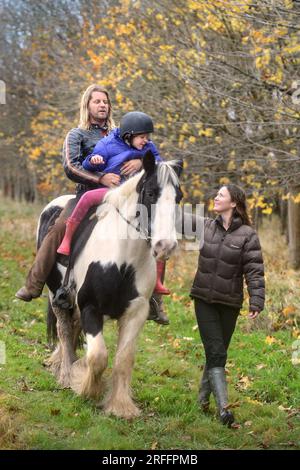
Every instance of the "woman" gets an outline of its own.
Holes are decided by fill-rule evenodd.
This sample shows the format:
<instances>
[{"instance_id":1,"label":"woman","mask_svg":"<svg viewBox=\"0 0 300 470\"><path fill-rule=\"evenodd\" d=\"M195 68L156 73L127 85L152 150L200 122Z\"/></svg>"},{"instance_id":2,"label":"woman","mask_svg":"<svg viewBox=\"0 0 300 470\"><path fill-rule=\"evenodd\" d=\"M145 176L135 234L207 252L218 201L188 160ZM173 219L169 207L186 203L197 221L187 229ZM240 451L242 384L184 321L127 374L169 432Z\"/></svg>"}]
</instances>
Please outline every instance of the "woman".
<instances>
[{"instance_id":1,"label":"woman","mask_svg":"<svg viewBox=\"0 0 300 470\"><path fill-rule=\"evenodd\" d=\"M198 267L191 292L191 296L195 303L195 311L201 337L205 348L206 362L200 387L199 401L204 411L208 411L210 393L213 392L218 409L219 417L222 423L231 426L234 420L233 414L228 408L228 398L225 374L225 367L227 356L227 351L243 301L243 277L245 277L249 294L249 317L253 319L263 310L265 293L264 268L261 249L258 237L250 222L246 207L246 199L244 191L234 184L228 184L220 189L214 200L214 210L218 215L216 219L205 219L204 230L204 243L200 251Z\"/></svg>"}]
</instances>

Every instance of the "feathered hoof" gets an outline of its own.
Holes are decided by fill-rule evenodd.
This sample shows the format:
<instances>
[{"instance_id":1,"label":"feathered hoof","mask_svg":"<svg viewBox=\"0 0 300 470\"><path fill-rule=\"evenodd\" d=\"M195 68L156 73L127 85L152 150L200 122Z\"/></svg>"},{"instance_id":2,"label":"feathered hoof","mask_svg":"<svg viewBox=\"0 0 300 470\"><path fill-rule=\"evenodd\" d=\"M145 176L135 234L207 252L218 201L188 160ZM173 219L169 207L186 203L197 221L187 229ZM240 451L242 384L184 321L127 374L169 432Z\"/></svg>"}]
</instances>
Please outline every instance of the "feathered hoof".
<instances>
[{"instance_id":1,"label":"feathered hoof","mask_svg":"<svg viewBox=\"0 0 300 470\"><path fill-rule=\"evenodd\" d=\"M61 363L57 362L56 362L49 365L49 369L54 376L59 383L60 381L61 367Z\"/></svg>"},{"instance_id":2,"label":"feathered hoof","mask_svg":"<svg viewBox=\"0 0 300 470\"><path fill-rule=\"evenodd\" d=\"M62 388L70 388L70 370L63 370L63 367L60 368L60 373L58 378L58 382Z\"/></svg>"},{"instance_id":3,"label":"feathered hoof","mask_svg":"<svg viewBox=\"0 0 300 470\"><path fill-rule=\"evenodd\" d=\"M91 373L87 366L84 358L78 360L72 364L70 379L70 386L75 393L81 396L92 399L97 400L99 399L104 387L104 383L101 375L97 376Z\"/></svg>"},{"instance_id":4,"label":"feathered hoof","mask_svg":"<svg viewBox=\"0 0 300 470\"><path fill-rule=\"evenodd\" d=\"M84 359L80 359L78 360L72 364L70 378L70 386L75 393L79 395L82 395L82 389L84 381L86 377L87 372L87 368L86 363Z\"/></svg>"},{"instance_id":5,"label":"feathered hoof","mask_svg":"<svg viewBox=\"0 0 300 470\"><path fill-rule=\"evenodd\" d=\"M61 370L62 359L61 354L59 349L58 351L54 351L50 357L43 362L44 366L48 368L58 381L59 381Z\"/></svg>"},{"instance_id":6,"label":"feathered hoof","mask_svg":"<svg viewBox=\"0 0 300 470\"><path fill-rule=\"evenodd\" d=\"M118 403L110 401L105 404L103 408L104 413L107 415L113 415L119 418L121 418L129 420L136 418L141 415L141 412L138 407L134 404L132 400L124 402Z\"/></svg>"}]
</instances>

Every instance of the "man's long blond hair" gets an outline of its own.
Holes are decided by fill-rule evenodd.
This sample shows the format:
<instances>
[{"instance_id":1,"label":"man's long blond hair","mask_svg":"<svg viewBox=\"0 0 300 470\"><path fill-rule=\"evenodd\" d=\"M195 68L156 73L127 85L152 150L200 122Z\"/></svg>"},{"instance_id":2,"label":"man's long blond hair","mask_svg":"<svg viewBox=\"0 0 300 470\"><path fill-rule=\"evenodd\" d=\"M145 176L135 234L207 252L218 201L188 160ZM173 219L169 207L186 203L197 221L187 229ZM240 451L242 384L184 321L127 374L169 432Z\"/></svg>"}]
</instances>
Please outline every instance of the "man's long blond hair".
<instances>
[{"instance_id":1,"label":"man's long blond hair","mask_svg":"<svg viewBox=\"0 0 300 470\"><path fill-rule=\"evenodd\" d=\"M88 108L93 92L101 92L106 94L109 105L108 115L106 123L108 127L108 133L116 126L112 117L112 107L108 91L99 85L93 84L88 87L84 92L81 98L80 109L80 117L78 127L82 129L89 129L91 125L89 112Z\"/></svg>"}]
</instances>

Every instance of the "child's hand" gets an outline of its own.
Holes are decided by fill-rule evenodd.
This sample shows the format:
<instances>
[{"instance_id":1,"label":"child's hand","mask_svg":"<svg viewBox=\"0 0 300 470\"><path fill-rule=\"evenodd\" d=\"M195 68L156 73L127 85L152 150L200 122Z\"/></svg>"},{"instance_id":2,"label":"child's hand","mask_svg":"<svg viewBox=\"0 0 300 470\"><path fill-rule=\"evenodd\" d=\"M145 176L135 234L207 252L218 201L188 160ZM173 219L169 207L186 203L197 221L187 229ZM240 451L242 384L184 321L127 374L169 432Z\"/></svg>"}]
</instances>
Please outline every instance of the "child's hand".
<instances>
[{"instance_id":1,"label":"child's hand","mask_svg":"<svg viewBox=\"0 0 300 470\"><path fill-rule=\"evenodd\" d=\"M102 156L98 155L95 155L91 157L90 162L93 165L103 164L104 162L104 160Z\"/></svg>"}]
</instances>

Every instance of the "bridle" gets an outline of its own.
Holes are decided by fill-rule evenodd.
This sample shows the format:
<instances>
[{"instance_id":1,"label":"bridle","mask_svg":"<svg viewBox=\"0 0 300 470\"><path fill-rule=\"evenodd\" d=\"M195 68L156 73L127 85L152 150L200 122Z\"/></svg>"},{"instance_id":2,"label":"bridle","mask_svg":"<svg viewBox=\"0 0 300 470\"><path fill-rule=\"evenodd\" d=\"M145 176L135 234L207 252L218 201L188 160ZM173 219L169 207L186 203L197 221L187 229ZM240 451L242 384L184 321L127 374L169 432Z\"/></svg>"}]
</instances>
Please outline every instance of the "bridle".
<instances>
[{"instance_id":1,"label":"bridle","mask_svg":"<svg viewBox=\"0 0 300 470\"><path fill-rule=\"evenodd\" d=\"M115 206L114 207L117 212L124 221L142 235L145 240L146 240L147 244L150 244L152 239L151 234L151 211L147 211L147 222L146 226L142 225L140 221L135 225L132 220L136 219L141 215L138 209L137 209L135 217L131 220L124 216L120 210ZM138 198L137 205L142 207L145 206L144 202L146 194L145 188L145 184L147 180L146 175L143 175L141 179L138 184L139 189L138 190L139 195ZM176 203L179 203L182 197L182 193L180 187L176 188Z\"/></svg>"},{"instance_id":2,"label":"bridle","mask_svg":"<svg viewBox=\"0 0 300 470\"><path fill-rule=\"evenodd\" d=\"M152 243L151 242L151 225L149 230L149 228L141 228L140 223L139 223L136 225L135 225L129 220L124 216L118 208L114 206L116 210L123 220L130 226L134 228L137 232L141 233L148 244ZM137 210L136 214L135 218L137 218L139 216L139 212ZM151 224L151 219L150 222Z\"/></svg>"}]
</instances>

